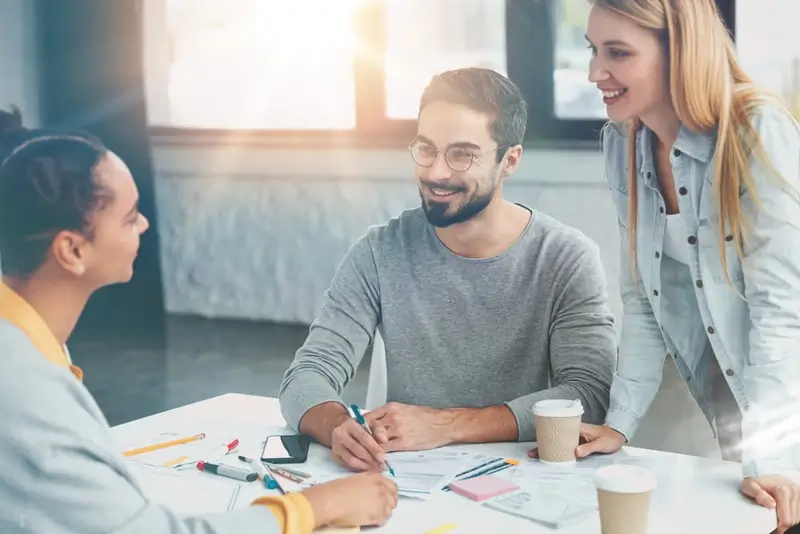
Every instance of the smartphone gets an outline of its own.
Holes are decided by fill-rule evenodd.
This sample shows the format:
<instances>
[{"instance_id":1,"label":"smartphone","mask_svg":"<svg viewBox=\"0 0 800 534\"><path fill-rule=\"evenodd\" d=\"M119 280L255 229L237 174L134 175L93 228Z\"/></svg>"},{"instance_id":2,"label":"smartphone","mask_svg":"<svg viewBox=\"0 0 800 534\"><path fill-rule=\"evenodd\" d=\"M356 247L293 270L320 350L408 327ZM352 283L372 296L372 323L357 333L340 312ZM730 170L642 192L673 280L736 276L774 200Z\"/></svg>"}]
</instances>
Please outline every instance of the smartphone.
<instances>
[{"instance_id":1,"label":"smartphone","mask_svg":"<svg viewBox=\"0 0 800 534\"><path fill-rule=\"evenodd\" d=\"M307 459L309 449L311 441L311 437L303 434L296 434L292 435L274 435L268 436L261 454L261 458L262 462L277 464L287 464L304 463Z\"/></svg>"}]
</instances>

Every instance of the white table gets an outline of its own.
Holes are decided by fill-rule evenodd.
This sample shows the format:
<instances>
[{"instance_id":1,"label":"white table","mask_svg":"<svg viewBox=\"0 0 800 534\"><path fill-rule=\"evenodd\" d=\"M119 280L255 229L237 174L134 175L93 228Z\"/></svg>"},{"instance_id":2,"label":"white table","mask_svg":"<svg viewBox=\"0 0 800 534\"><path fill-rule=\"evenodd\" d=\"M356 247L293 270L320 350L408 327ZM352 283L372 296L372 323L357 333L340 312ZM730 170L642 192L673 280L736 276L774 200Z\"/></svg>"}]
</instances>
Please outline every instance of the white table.
<instances>
[{"instance_id":1,"label":"white table","mask_svg":"<svg viewBox=\"0 0 800 534\"><path fill-rule=\"evenodd\" d=\"M740 465L732 463L640 449L627 448L629 454L646 456L649 465L659 476L659 486L654 495L649 533L705 534L711 532L731 534L768 534L776 527L775 512L758 506L739 494ZM281 415L277 399L239 394L226 394L121 425L112 429L119 443L138 443L162 432L191 433L202 431L240 437L240 453L253 456L259 454L262 441L270 434L289 432ZM440 492L427 501L401 499L393 516L384 527L370 531L385 533L419 534L446 523L459 524L459 533L527 533L600 534L599 520L596 516L580 524L556 530L497 512L451 492ZM133 470L145 486L159 494L156 498L186 513L202 513L226 509L228 495L239 482L190 470L175 476L159 474L156 470L137 467ZM526 460L531 444L507 443L503 444L471 445L476 451ZM235 507L247 507L254 497L270 493L257 482L242 485ZM308 462L330 462L328 450L314 444Z\"/></svg>"}]
</instances>

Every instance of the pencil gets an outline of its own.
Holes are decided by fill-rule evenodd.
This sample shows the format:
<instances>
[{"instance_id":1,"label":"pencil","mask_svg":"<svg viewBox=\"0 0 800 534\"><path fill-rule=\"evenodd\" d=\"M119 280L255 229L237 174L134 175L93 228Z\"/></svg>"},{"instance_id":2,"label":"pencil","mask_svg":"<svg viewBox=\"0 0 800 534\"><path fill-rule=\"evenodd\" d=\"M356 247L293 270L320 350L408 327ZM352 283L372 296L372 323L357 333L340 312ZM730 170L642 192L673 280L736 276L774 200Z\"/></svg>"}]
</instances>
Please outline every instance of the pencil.
<instances>
[{"instance_id":1,"label":"pencil","mask_svg":"<svg viewBox=\"0 0 800 534\"><path fill-rule=\"evenodd\" d=\"M139 448L130 450L124 452L122 456L128 457L169 447L184 444L203 439L207 436L203 433L192 436L160 443L154 444Z\"/></svg>"},{"instance_id":2,"label":"pencil","mask_svg":"<svg viewBox=\"0 0 800 534\"><path fill-rule=\"evenodd\" d=\"M294 474L294 473L284 469L270 465L269 468L273 473L277 475L292 481L296 483L301 484L306 480L301 477Z\"/></svg>"},{"instance_id":3,"label":"pencil","mask_svg":"<svg viewBox=\"0 0 800 534\"><path fill-rule=\"evenodd\" d=\"M270 469L274 470L279 469L305 479L312 478L310 474L291 468L284 466L279 466L272 464L268 464Z\"/></svg>"}]
</instances>

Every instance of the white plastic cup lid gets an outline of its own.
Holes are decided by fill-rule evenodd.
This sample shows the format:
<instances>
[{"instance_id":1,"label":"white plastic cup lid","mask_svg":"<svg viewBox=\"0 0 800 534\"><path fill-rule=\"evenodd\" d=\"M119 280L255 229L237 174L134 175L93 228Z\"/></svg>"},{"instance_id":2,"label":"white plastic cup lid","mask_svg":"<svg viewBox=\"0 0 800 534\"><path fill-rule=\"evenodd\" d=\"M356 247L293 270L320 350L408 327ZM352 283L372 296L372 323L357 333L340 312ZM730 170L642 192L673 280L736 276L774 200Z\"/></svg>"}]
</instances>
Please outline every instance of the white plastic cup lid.
<instances>
[{"instance_id":1,"label":"white plastic cup lid","mask_svg":"<svg viewBox=\"0 0 800 534\"><path fill-rule=\"evenodd\" d=\"M653 490L657 485L657 479L653 472L646 468L639 466L618 464L596 469L594 477L596 487L601 490L616 493L641 493Z\"/></svg>"},{"instance_id":2,"label":"white plastic cup lid","mask_svg":"<svg viewBox=\"0 0 800 534\"><path fill-rule=\"evenodd\" d=\"M562 399L554 399L552 400L543 400L534 404L533 411L535 415L546 417L571 417L581 415L585 412L579 399L574 400Z\"/></svg>"}]
</instances>

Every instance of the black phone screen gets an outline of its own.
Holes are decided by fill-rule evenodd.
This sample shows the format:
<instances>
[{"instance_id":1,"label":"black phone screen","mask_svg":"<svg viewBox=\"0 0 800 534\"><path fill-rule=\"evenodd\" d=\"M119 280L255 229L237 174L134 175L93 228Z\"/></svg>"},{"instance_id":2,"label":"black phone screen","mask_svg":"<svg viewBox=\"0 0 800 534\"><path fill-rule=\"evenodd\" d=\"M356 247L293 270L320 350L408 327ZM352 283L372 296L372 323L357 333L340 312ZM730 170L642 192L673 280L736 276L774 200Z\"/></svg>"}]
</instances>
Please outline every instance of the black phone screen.
<instances>
[{"instance_id":1,"label":"black phone screen","mask_svg":"<svg viewBox=\"0 0 800 534\"><path fill-rule=\"evenodd\" d=\"M297 434L293 435L273 435L268 437L265 443L261 456L263 462L278 464L303 463L306 461L311 440L309 436L302 434Z\"/></svg>"}]
</instances>

